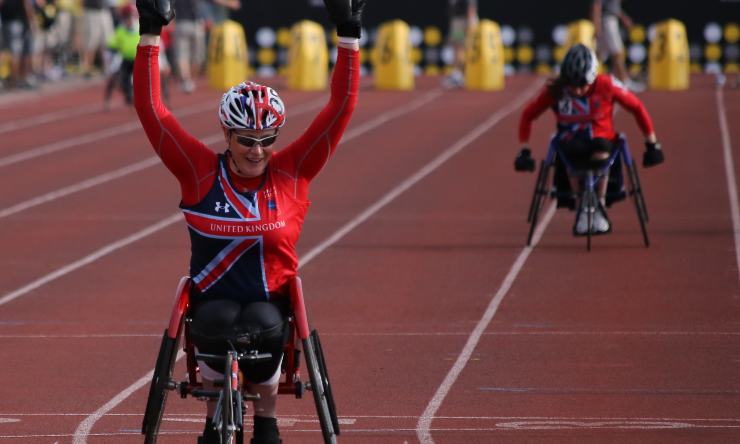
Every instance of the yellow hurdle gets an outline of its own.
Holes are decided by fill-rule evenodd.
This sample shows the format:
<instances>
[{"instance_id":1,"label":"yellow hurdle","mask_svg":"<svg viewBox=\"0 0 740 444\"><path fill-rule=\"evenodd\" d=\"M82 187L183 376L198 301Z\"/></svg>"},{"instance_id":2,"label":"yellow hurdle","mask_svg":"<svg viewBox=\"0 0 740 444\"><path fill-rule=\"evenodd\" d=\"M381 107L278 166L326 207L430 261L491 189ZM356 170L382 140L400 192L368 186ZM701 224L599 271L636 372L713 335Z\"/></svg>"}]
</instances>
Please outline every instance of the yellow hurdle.
<instances>
[{"instance_id":1,"label":"yellow hurdle","mask_svg":"<svg viewBox=\"0 0 740 444\"><path fill-rule=\"evenodd\" d=\"M593 23L591 21L582 19L571 23L568 26L567 40L564 46L568 49L575 44L582 44L595 51L595 31Z\"/></svg>"},{"instance_id":2,"label":"yellow hurdle","mask_svg":"<svg viewBox=\"0 0 740 444\"><path fill-rule=\"evenodd\" d=\"M505 87L504 66L504 49L499 24L486 19L479 22L477 26L469 31L466 39L465 62L465 83L466 89L484 91L501 90Z\"/></svg>"},{"instance_id":3,"label":"yellow hurdle","mask_svg":"<svg viewBox=\"0 0 740 444\"><path fill-rule=\"evenodd\" d=\"M374 78L376 88L386 90L412 90L415 86L413 64L411 58L412 46L410 38L410 32L408 24L400 20L393 20L380 26L376 43L372 56L374 68Z\"/></svg>"},{"instance_id":4,"label":"yellow hurdle","mask_svg":"<svg viewBox=\"0 0 740 444\"><path fill-rule=\"evenodd\" d=\"M686 90L689 86L689 80L690 64L689 49L685 27L680 21L670 19L656 25L655 37L651 43L649 51L648 72L648 81L650 89L661 90Z\"/></svg>"},{"instance_id":5,"label":"yellow hurdle","mask_svg":"<svg viewBox=\"0 0 740 444\"><path fill-rule=\"evenodd\" d=\"M9 52L2 50L0 53L0 79L6 79L10 76L11 72L11 56Z\"/></svg>"},{"instance_id":6,"label":"yellow hurdle","mask_svg":"<svg viewBox=\"0 0 740 444\"><path fill-rule=\"evenodd\" d=\"M247 45L244 31L241 25L235 21L227 20L221 24L214 26L211 32L208 50L208 67L207 71L209 85L216 90L223 91L246 80L249 74Z\"/></svg>"},{"instance_id":7,"label":"yellow hurdle","mask_svg":"<svg viewBox=\"0 0 740 444\"><path fill-rule=\"evenodd\" d=\"M291 41L289 50L287 74L287 84L290 89L305 91L325 90L328 83L328 52L325 33L322 26L312 21L305 20L295 24L291 31Z\"/></svg>"}]
</instances>

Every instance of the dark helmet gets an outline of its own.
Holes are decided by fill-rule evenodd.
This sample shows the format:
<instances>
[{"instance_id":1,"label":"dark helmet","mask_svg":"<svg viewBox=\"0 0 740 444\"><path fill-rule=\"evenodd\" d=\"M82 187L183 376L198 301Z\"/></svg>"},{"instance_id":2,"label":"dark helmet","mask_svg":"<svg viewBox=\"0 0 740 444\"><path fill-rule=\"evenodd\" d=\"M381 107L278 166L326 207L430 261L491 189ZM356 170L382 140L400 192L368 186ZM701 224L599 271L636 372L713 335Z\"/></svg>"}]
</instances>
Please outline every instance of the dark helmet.
<instances>
[{"instance_id":1,"label":"dark helmet","mask_svg":"<svg viewBox=\"0 0 740 444\"><path fill-rule=\"evenodd\" d=\"M565 84L571 86L580 87L592 84L595 80L598 72L598 61L593 51L583 44L576 44L570 48L563 60L560 71L560 77Z\"/></svg>"}]
</instances>

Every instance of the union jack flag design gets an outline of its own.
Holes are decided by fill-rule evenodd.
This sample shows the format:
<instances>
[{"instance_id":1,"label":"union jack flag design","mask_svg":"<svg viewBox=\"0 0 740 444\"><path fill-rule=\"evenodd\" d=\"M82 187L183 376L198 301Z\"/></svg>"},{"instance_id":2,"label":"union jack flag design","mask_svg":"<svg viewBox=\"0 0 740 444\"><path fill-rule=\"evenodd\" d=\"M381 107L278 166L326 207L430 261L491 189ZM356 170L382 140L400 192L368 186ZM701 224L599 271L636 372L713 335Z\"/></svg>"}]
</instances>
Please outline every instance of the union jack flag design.
<instances>
[{"instance_id":1,"label":"union jack flag design","mask_svg":"<svg viewBox=\"0 0 740 444\"><path fill-rule=\"evenodd\" d=\"M254 193L241 194L236 191L229 180L223 158L215 182L205 199L193 207L182 208L190 233L192 244L192 254L190 271L194 285L203 294L213 291L219 294L234 295L247 295L258 300L267 298L269 293L264 267L263 234L262 219L259 206L259 195Z\"/></svg>"},{"instance_id":2,"label":"union jack flag design","mask_svg":"<svg viewBox=\"0 0 740 444\"><path fill-rule=\"evenodd\" d=\"M589 99L570 96L566 94L556 105L557 122L558 132L560 140L568 140L574 137L585 134L590 138L592 137L592 125L593 117Z\"/></svg>"}]
</instances>

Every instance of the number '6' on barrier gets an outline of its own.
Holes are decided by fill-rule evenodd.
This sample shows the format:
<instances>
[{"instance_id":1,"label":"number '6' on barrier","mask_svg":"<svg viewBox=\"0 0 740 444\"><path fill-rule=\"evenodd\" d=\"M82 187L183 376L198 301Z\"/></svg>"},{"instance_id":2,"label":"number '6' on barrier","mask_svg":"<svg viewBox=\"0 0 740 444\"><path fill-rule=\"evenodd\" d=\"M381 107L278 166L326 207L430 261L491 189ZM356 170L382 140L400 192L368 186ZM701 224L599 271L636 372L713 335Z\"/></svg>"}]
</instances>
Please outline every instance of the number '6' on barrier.
<instances>
[{"instance_id":1,"label":"number '6' on barrier","mask_svg":"<svg viewBox=\"0 0 740 444\"><path fill-rule=\"evenodd\" d=\"M415 83L411 53L412 46L410 38L410 30L408 24L400 20L396 20L382 24L379 29L375 47L372 54L372 58L374 66L374 78L376 88L386 90L411 90L415 88Z\"/></svg>"},{"instance_id":2,"label":"number '6' on barrier","mask_svg":"<svg viewBox=\"0 0 740 444\"><path fill-rule=\"evenodd\" d=\"M685 27L680 21L670 19L656 25L655 36L651 43L649 52L648 77L650 89L661 90L686 90L689 86L689 73L690 66L689 49Z\"/></svg>"},{"instance_id":3,"label":"number '6' on barrier","mask_svg":"<svg viewBox=\"0 0 740 444\"><path fill-rule=\"evenodd\" d=\"M481 20L477 26L469 31L466 39L465 60L465 84L467 89L485 91L502 90L505 84L504 73L504 52L499 25L491 20Z\"/></svg>"},{"instance_id":4,"label":"number '6' on barrier","mask_svg":"<svg viewBox=\"0 0 740 444\"><path fill-rule=\"evenodd\" d=\"M305 20L295 24L291 30L291 40L288 58L287 81L288 87L293 90L310 91L325 90L328 84L328 52L325 32L323 26L311 21Z\"/></svg>"}]
</instances>

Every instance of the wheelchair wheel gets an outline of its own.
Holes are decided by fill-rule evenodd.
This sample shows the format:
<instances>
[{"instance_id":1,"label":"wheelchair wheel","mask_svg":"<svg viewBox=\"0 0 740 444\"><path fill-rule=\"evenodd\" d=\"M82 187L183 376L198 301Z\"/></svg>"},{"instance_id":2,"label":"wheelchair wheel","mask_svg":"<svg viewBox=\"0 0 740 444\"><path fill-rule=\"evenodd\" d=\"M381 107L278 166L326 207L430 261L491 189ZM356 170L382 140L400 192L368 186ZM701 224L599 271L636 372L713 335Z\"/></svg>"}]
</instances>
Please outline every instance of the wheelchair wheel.
<instances>
[{"instance_id":1,"label":"wheelchair wheel","mask_svg":"<svg viewBox=\"0 0 740 444\"><path fill-rule=\"evenodd\" d=\"M632 193L636 199L639 199L642 211L642 217L646 224L649 220L648 212L647 208L642 191L641 185L637 171L636 165L633 163L628 167L629 173L630 185L632 189Z\"/></svg>"},{"instance_id":2,"label":"wheelchair wheel","mask_svg":"<svg viewBox=\"0 0 740 444\"><path fill-rule=\"evenodd\" d=\"M339 433L334 401L332 395L328 378L326 371L326 366L317 333L314 329L309 337L303 341L303 347L313 395L325 444L333 444L337 442L336 437Z\"/></svg>"},{"instance_id":3,"label":"wheelchair wheel","mask_svg":"<svg viewBox=\"0 0 740 444\"><path fill-rule=\"evenodd\" d=\"M647 210L636 169L634 162L628 169L629 171L629 177L631 189L631 193L634 201L638 218L639 221L644 243L647 248L650 244L647 232L646 225L648 218Z\"/></svg>"},{"instance_id":4,"label":"wheelchair wheel","mask_svg":"<svg viewBox=\"0 0 740 444\"><path fill-rule=\"evenodd\" d=\"M163 414L168 392L172 383L172 377L177 351L177 340L170 338L165 330L153 374L142 425L142 432L145 436L145 444L156 444L157 437Z\"/></svg>"},{"instance_id":5,"label":"wheelchair wheel","mask_svg":"<svg viewBox=\"0 0 740 444\"><path fill-rule=\"evenodd\" d=\"M587 251L591 251L591 244L593 233L593 224L595 211L602 210L596 192L592 189L587 189L582 192L581 205L578 212L585 211L587 215L587 228L586 232L587 246ZM586 181L591 181L591 175L589 171ZM590 210L594 208L594 212Z\"/></svg>"},{"instance_id":6,"label":"wheelchair wheel","mask_svg":"<svg viewBox=\"0 0 740 444\"><path fill-rule=\"evenodd\" d=\"M331 386L327 367L318 333L315 329L311 334L314 343L316 355L320 369L320 371L324 379L324 386L333 428L336 435L340 435L340 429L336 411L336 407Z\"/></svg>"},{"instance_id":7,"label":"wheelchair wheel","mask_svg":"<svg viewBox=\"0 0 740 444\"><path fill-rule=\"evenodd\" d=\"M236 364L231 353L227 353L225 361L224 376L222 391L222 396L220 399L220 418L221 425L220 430L221 444L234 444L235 442L237 428L236 415L236 410L242 410L239 408L235 410L234 402L238 399L234 395L233 379L235 376L234 371L238 372L238 366L235 370Z\"/></svg>"},{"instance_id":8,"label":"wheelchair wheel","mask_svg":"<svg viewBox=\"0 0 740 444\"><path fill-rule=\"evenodd\" d=\"M537 180L535 186L534 192L528 215L528 221L530 224L527 240L527 246L531 246L531 240L538 220L539 212L541 208L543 200L547 193L547 179L549 167L546 165L544 160L541 162Z\"/></svg>"}]
</instances>

